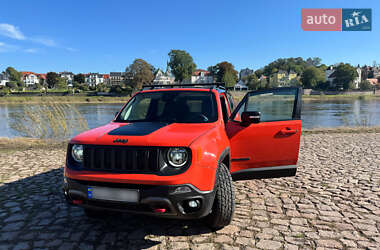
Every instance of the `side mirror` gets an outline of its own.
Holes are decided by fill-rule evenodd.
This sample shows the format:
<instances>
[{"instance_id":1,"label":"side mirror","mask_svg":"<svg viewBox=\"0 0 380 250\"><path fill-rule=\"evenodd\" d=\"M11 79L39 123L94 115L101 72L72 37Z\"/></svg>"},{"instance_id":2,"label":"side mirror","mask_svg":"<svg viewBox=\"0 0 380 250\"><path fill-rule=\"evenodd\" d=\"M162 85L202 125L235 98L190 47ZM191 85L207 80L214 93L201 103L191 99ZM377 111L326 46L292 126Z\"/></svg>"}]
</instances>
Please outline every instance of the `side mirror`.
<instances>
[{"instance_id":1,"label":"side mirror","mask_svg":"<svg viewBox=\"0 0 380 250\"><path fill-rule=\"evenodd\" d=\"M252 123L259 123L260 121L261 113L257 111L253 111L251 112L243 112L241 115L242 124L247 125L251 124Z\"/></svg>"},{"instance_id":2,"label":"side mirror","mask_svg":"<svg viewBox=\"0 0 380 250\"><path fill-rule=\"evenodd\" d=\"M115 114L114 118L116 118L117 114L118 116L119 111L118 110Z\"/></svg>"}]
</instances>

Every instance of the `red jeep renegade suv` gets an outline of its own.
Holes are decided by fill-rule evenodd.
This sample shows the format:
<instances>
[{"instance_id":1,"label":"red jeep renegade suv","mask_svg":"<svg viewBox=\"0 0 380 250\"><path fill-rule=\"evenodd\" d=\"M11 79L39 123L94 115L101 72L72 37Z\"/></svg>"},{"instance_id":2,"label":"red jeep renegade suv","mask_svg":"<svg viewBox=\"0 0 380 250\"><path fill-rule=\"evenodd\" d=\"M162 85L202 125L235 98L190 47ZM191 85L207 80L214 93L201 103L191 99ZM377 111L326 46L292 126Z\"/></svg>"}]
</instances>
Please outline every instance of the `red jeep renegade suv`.
<instances>
[{"instance_id":1,"label":"red jeep renegade suv","mask_svg":"<svg viewBox=\"0 0 380 250\"><path fill-rule=\"evenodd\" d=\"M66 164L64 171L64 193L69 203L82 206L88 216L100 215L103 210L128 211L170 217L195 219L205 217L207 224L216 229L227 225L231 222L234 211L234 195L233 180L294 176L296 173L301 131L301 89L290 87L248 92L235 109L230 94L220 85L166 85L164 86L148 86L133 96L109 124L87 131L73 138L68 145Z\"/></svg>"}]
</instances>

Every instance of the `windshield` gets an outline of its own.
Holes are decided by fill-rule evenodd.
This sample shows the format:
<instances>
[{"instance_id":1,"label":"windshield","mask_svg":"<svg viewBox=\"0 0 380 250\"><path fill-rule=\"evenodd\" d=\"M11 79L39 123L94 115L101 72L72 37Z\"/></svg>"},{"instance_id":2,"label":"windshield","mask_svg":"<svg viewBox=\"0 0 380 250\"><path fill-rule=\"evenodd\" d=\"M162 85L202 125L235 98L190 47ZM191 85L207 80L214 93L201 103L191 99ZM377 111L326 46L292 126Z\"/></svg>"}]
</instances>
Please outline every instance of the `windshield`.
<instances>
[{"instance_id":1,"label":"windshield","mask_svg":"<svg viewBox=\"0 0 380 250\"><path fill-rule=\"evenodd\" d=\"M206 123L215 122L218 118L217 114L216 101L215 96L212 92L196 91L164 91L160 92L150 92L137 94L125 107L115 121L118 122L166 122L170 123L174 122L179 123Z\"/></svg>"}]
</instances>

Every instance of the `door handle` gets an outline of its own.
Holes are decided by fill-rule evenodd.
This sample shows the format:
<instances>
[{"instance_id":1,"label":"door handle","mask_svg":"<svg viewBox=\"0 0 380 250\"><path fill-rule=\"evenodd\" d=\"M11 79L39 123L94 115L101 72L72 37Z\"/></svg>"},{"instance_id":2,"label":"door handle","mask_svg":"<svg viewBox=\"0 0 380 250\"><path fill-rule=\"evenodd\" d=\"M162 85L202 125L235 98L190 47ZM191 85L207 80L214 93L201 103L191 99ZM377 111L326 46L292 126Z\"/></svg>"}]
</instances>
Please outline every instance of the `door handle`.
<instances>
[{"instance_id":1,"label":"door handle","mask_svg":"<svg viewBox=\"0 0 380 250\"><path fill-rule=\"evenodd\" d=\"M299 131L297 129L283 128L285 129L281 129L280 132L283 134L288 135L295 134Z\"/></svg>"}]
</instances>

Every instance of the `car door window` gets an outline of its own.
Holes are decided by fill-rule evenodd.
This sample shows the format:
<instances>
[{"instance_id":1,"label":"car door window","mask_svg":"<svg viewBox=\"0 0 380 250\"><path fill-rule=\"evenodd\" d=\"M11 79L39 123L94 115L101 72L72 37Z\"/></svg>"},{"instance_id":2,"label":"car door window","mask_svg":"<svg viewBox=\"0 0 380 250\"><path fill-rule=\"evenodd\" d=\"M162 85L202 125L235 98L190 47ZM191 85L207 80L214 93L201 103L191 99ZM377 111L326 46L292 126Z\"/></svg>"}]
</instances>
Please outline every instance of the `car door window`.
<instances>
[{"instance_id":1,"label":"car door window","mask_svg":"<svg viewBox=\"0 0 380 250\"><path fill-rule=\"evenodd\" d=\"M244 111L248 112L257 111L261 113L260 122L280 121L297 119L299 115L295 108L298 97L298 92L299 92L297 88L278 88L280 89L250 92L239 105L236 110L232 115L232 120L241 122L241 115Z\"/></svg>"}]
</instances>

